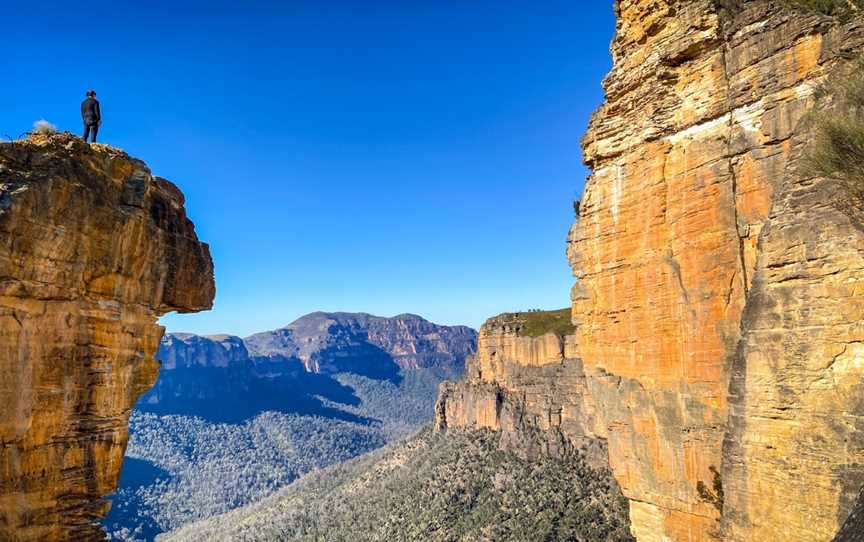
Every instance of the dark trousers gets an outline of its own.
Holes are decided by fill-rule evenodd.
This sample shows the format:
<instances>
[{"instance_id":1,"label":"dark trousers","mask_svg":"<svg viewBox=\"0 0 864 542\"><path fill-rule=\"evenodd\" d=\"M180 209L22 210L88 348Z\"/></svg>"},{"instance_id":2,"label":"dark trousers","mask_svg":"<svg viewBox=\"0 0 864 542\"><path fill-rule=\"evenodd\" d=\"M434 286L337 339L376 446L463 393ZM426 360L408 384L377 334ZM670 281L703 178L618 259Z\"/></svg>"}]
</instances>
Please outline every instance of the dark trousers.
<instances>
[{"instance_id":1,"label":"dark trousers","mask_svg":"<svg viewBox=\"0 0 864 542\"><path fill-rule=\"evenodd\" d=\"M95 143L97 138L98 129L99 127L97 123L89 122L85 122L83 139L86 142L92 131L92 142Z\"/></svg>"}]
</instances>

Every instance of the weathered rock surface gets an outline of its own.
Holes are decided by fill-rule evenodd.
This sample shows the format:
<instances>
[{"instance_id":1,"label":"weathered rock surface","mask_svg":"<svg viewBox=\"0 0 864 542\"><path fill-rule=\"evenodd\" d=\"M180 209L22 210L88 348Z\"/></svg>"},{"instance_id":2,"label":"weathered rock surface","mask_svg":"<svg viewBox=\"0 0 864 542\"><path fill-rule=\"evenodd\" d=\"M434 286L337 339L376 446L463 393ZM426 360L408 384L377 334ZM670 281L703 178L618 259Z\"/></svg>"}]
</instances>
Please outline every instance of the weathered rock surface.
<instances>
[{"instance_id":1,"label":"weathered rock surface","mask_svg":"<svg viewBox=\"0 0 864 542\"><path fill-rule=\"evenodd\" d=\"M171 333L164 336L161 342L158 358L162 364L161 370L189 369L199 367L205 367L226 368L246 364L250 362L248 351L242 339L238 337L229 335L216 335L207 337L185 333Z\"/></svg>"},{"instance_id":2,"label":"weathered rock surface","mask_svg":"<svg viewBox=\"0 0 864 542\"><path fill-rule=\"evenodd\" d=\"M837 536L833 542L860 542L864 541L864 487L861 492L852 511Z\"/></svg>"},{"instance_id":3,"label":"weathered rock surface","mask_svg":"<svg viewBox=\"0 0 864 542\"><path fill-rule=\"evenodd\" d=\"M710 0L620 0L615 3L618 22L612 49L614 68L604 81L606 101L593 117L584 142L585 160L593 170L568 240L568 255L578 281L572 292L575 335L555 353L549 336L527 344L492 320L481 333L477 360L470 364L466 382L444 387L438 409L439 426L484 425L511 433L510 441L535 441L537 429L558 431L568 442L605 442L609 463L630 504L631 530L639 541L828 541L845 524L844 541L860 522L860 513L847 521L864 484L864 286L864 235L861 217L832 205L837 187L825 179L806 178L797 167L809 134L802 120L812 107L817 86L845 60L864 51L864 25L859 18L844 22L789 9L769 0L740 1L741 11L724 12ZM558 372L553 379L539 376L539 367Z\"/></svg>"},{"instance_id":4,"label":"weathered rock surface","mask_svg":"<svg viewBox=\"0 0 864 542\"><path fill-rule=\"evenodd\" d=\"M127 438L127 422L133 402L156 381L159 365L153 358L163 332L156 319L169 311L192 312L210 308L214 294L213 270L208 247L197 239L193 224L185 216L183 195L171 182L152 176L144 163L106 145L89 146L71 135L53 135L0 145L0 406L0 539L14 541L45 540L102 540L103 534L95 523L107 508L101 497L116 487Z\"/></svg>"},{"instance_id":5,"label":"weathered rock surface","mask_svg":"<svg viewBox=\"0 0 864 542\"><path fill-rule=\"evenodd\" d=\"M604 417L597 434L608 439L611 466L631 503L632 530L639 540L830 540L845 518L864 479L862 454L861 349L863 234L829 204L827 182L799 177L795 168L806 133L799 122L812 105L815 86L845 55L861 51L863 26L796 12L767 1L744 2L741 13L722 15L709 1L623 0L617 2L618 26L612 49L615 67L605 81L606 102L595 114L584 142L586 161L593 169L568 246L577 284L572 293L579 357L583 360L593 400Z\"/></svg>"},{"instance_id":6,"label":"weathered rock surface","mask_svg":"<svg viewBox=\"0 0 864 542\"><path fill-rule=\"evenodd\" d=\"M502 447L530 456L542 453L563 457L575 449L586 452L589 460L604 467L608 463L604 442L592 436L597 422L581 360L575 357L573 337L562 337L550 332L536 337L520 335L520 329L531 314L504 314L488 320L480 330L476 355L468 358L464 377L461 381L442 383L436 408L435 428L441 432L451 428L487 428L502 432Z\"/></svg>"}]
</instances>

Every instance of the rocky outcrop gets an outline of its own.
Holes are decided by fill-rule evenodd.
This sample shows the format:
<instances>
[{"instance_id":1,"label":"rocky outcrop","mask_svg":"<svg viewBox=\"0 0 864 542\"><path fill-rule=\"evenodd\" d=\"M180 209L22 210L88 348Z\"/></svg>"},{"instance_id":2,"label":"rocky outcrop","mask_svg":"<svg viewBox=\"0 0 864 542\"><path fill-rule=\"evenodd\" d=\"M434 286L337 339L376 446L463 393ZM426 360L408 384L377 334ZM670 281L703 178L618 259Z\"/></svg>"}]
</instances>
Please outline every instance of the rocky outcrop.
<instances>
[{"instance_id":1,"label":"rocky outcrop","mask_svg":"<svg viewBox=\"0 0 864 542\"><path fill-rule=\"evenodd\" d=\"M468 358L464 377L461 381L442 383L436 408L435 426L439 432L452 428L487 428L502 432L502 445L505 449L533 457L540 453L561 457L576 451L584 452L594 464L604 466L608 463L604 440L592 437L597 420L582 363L575 355L573 337L556 335L552 332L531 336L520 334L527 320L537 313L510 313L488 320L480 330L476 355Z\"/></svg>"},{"instance_id":2,"label":"rocky outcrop","mask_svg":"<svg viewBox=\"0 0 864 542\"><path fill-rule=\"evenodd\" d=\"M217 335L206 337L185 333L171 333L164 336L161 342L157 358L162 362L162 370L189 369L199 367L207 367L226 368L249 363L249 354L243 340L239 337L228 335Z\"/></svg>"},{"instance_id":3,"label":"rocky outcrop","mask_svg":"<svg viewBox=\"0 0 864 542\"><path fill-rule=\"evenodd\" d=\"M568 252L578 281L572 295L579 357L583 360L592 397L603 416L597 435L608 440L611 465L631 505L632 532L640 540L830 540L844 520L864 479L860 333L862 312L862 234L843 213L831 208L828 181L803 178L795 168L807 135L800 122L812 105L815 85L845 57L862 50L863 26L792 10L770 1L739 2L741 9L724 12L709 1L623 0L617 3L618 27L612 48L614 68L604 82L606 102L593 117L584 144L586 161L593 171L580 206L580 218L570 233Z\"/></svg>"},{"instance_id":4,"label":"rocky outcrop","mask_svg":"<svg viewBox=\"0 0 864 542\"><path fill-rule=\"evenodd\" d=\"M813 108L815 90L827 75L864 50L864 25L859 17L844 21L791 9L784 3L768 1L620 0L614 3L618 20L612 51L614 67L604 81L606 101L593 117L584 141L585 161L592 169L566 249L577 280L572 291L574 334L557 355L546 355L548 338L530 340L501 335L494 319L481 333L479 351L465 382L444 387L438 410L439 426L482 425L513 433L510 440L534 441L537 429L557 431L572 442L600 440L608 451L608 461L630 505L631 531L639 541L828 541L845 525L844 541L859 522L860 511L850 518L864 480L864 341L864 232L857 212L835 206L837 186L827 179L807 177L798 166L809 136L805 115ZM538 374L539 367L570 375L546 380Z\"/></svg>"},{"instance_id":5,"label":"rocky outcrop","mask_svg":"<svg viewBox=\"0 0 864 542\"><path fill-rule=\"evenodd\" d=\"M214 294L213 270L208 247L197 239L193 224L185 216L183 195L172 183L152 175L144 163L104 144L89 146L71 135L33 136L28 140L0 145L0 400L0 539L14 541L47 540L101 540L104 535L96 523L108 507L101 497L116 487L127 439L127 422L133 402L156 381L159 365L154 356L163 332L156 319L169 311L192 312L210 308Z\"/></svg>"}]
</instances>

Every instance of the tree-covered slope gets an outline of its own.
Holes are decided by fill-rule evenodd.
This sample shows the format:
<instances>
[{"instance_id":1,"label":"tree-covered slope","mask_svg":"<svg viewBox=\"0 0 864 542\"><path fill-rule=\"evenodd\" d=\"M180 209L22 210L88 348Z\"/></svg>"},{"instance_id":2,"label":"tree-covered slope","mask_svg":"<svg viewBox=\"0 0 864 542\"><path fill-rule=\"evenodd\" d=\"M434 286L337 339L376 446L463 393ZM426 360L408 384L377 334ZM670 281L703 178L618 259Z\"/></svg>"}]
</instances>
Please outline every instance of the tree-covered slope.
<instances>
[{"instance_id":1,"label":"tree-covered slope","mask_svg":"<svg viewBox=\"0 0 864 542\"><path fill-rule=\"evenodd\" d=\"M371 454L310 474L262 502L197 523L159 538L163 542L243 541L354 542L460 542L629 541L627 505L609 471L590 468L578 454L561 459L542 457L528 461L499 448L500 434L487 431L453 431L441 434L426 430L411 439L394 443Z\"/></svg>"},{"instance_id":2,"label":"tree-covered slope","mask_svg":"<svg viewBox=\"0 0 864 542\"><path fill-rule=\"evenodd\" d=\"M417 432L432 417L439 383L460 376L466 355L475 349L476 333L468 328L440 326L413 315L384 318L367 315L313 313L279 330L264 333L245 339L225 335L206 337L184 334L167 334L158 354L163 366L157 385L140 400L130 421L130 440L118 490L112 498L112 509L103 523L113 539L127 542L150 541L156 534L260 500L307 472L341 462Z\"/></svg>"}]
</instances>

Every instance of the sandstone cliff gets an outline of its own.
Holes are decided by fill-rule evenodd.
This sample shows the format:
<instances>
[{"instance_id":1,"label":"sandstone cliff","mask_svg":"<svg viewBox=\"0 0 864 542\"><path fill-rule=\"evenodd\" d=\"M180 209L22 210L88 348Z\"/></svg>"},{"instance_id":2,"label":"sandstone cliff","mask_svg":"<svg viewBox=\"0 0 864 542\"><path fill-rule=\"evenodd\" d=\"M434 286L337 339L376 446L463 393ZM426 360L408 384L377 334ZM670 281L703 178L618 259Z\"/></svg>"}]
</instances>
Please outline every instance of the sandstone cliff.
<instances>
[{"instance_id":1,"label":"sandstone cliff","mask_svg":"<svg viewBox=\"0 0 864 542\"><path fill-rule=\"evenodd\" d=\"M526 352L492 347L499 324L493 320L481 332L480 347L466 383L442 389L438 425L482 425L502 428L531 441L537 429L558 434L568 443L602 442L610 465L630 505L631 530L639 541L830 541L848 518L864 481L864 327L864 237L860 216L832 205L836 184L803 175L798 165L809 135L802 119L812 107L816 86L845 60L864 51L864 26L859 18L846 21L800 12L771 1L723 2L741 7L727 12L708 0L618 0L615 5L618 22L612 49L614 68L604 81L606 101L593 117L584 142L585 161L593 170L568 240L568 253L577 281L572 291L574 335L555 356L535 355L546 337ZM538 363L557 376L545 379L537 375Z\"/></svg>"},{"instance_id":2,"label":"sandstone cliff","mask_svg":"<svg viewBox=\"0 0 864 542\"><path fill-rule=\"evenodd\" d=\"M576 449L589 453L589 458L602 465L606 465L605 441L592 436L592 428L596 423L594 407L587 389L587 382L582 362L576 355L573 337L552 332L529 335L523 331L532 318L542 317L550 313L512 313L489 319L480 330L476 355L467 360L464 380L442 384L436 409L435 426L440 431L452 427L479 427L502 431L502 445L507 449L532 456L542 453L563 456Z\"/></svg>"},{"instance_id":3,"label":"sandstone cliff","mask_svg":"<svg viewBox=\"0 0 864 542\"><path fill-rule=\"evenodd\" d=\"M163 330L155 321L168 311L193 312L210 308L214 294L213 270L208 247L197 239L193 225L185 216L183 195L173 184L152 175L143 163L105 145L89 146L71 135L53 135L0 144L0 401L0 539L14 541L45 540L100 540L103 536L96 522L108 506L100 498L116 486L127 438L127 422L133 402L156 380L159 364L154 358Z\"/></svg>"},{"instance_id":4,"label":"sandstone cliff","mask_svg":"<svg viewBox=\"0 0 864 542\"><path fill-rule=\"evenodd\" d=\"M162 364L161 369L166 370L187 369L199 367L207 367L226 368L244 365L250 363L249 353L242 339L231 335L217 335L205 337L186 333L171 333L164 336L160 343L158 358Z\"/></svg>"}]
</instances>

